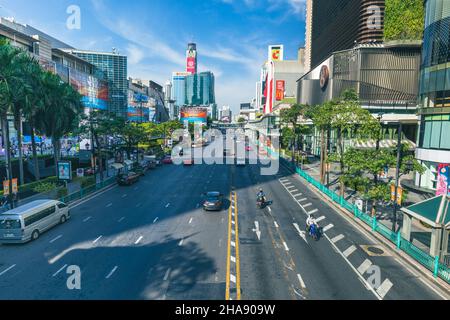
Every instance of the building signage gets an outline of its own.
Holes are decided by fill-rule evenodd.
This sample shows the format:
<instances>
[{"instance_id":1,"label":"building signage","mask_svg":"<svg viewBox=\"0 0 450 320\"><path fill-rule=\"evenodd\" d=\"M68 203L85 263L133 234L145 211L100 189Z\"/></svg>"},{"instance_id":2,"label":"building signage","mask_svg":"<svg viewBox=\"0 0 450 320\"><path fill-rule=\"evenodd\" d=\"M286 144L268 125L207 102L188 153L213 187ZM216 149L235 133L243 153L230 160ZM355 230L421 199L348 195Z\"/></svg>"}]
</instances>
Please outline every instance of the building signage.
<instances>
[{"instance_id":1,"label":"building signage","mask_svg":"<svg viewBox=\"0 0 450 320\"><path fill-rule=\"evenodd\" d=\"M68 181L72 180L72 165L70 161L61 161L59 162L58 163L58 179L60 180L64 180Z\"/></svg>"},{"instance_id":2,"label":"building signage","mask_svg":"<svg viewBox=\"0 0 450 320\"><path fill-rule=\"evenodd\" d=\"M196 74L197 72L197 54L196 50L192 49L191 49L187 51L187 72L190 74Z\"/></svg>"},{"instance_id":3,"label":"building signage","mask_svg":"<svg viewBox=\"0 0 450 320\"><path fill-rule=\"evenodd\" d=\"M3 194L4 196L8 196L10 193L10 187L9 189L10 185L9 180L4 180L3 183Z\"/></svg>"},{"instance_id":4,"label":"building signage","mask_svg":"<svg viewBox=\"0 0 450 320\"><path fill-rule=\"evenodd\" d=\"M277 80L276 83L276 99L277 101L281 101L284 100L285 96L285 81L283 80Z\"/></svg>"},{"instance_id":5,"label":"building signage","mask_svg":"<svg viewBox=\"0 0 450 320\"><path fill-rule=\"evenodd\" d=\"M436 192L436 196L444 195L449 194L449 180L450 176L449 172L450 168L450 165L446 164L440 164L438 167L437 187Z\"/></svg>"},{"instance_id":6,"label":"building signage","mask_svg":"<svg viewBox=\"0 0 450 320\"><path fill-rule=\"evenodd\" d=\"M328 66L324 65L323 65L320 72L320 86L323 92L324 91L325 91L328 85L330 75Z\"/></svg>"},{"instance_id":7,"label":"building signage","mask_svg":"<svg viewBox=\"0 0 450 320\"><path fill-rule=\"evenodd\" d=\"M16 178L12 179L12 192L13 194L17 194L18 192L18 180L19 179Z\"/></svg>"},{"instance_id":8,"label":"building signage","mask_svg":"<svg viewBox=\"0 0 450 320\"><path fill-rule=\"evenodd\" d=\"M284 46L280 45L274 45L269 47L269 61L283 61L284 59Z\"/></svg>"}]
</instances>

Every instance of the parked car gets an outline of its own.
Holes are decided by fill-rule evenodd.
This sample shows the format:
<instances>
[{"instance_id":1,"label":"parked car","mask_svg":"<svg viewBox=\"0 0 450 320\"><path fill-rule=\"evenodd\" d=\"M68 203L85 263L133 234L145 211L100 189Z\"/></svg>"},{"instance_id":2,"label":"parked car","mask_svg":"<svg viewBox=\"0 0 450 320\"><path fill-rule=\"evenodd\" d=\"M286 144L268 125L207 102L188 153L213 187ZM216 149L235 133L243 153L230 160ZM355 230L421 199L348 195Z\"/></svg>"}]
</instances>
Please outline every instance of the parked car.
<instances>
[{"instance_id":1,"label":"parked car","mask_svg":"<svg viewBox=\"0 0 450 320\"><path fill-rule=\"evenodd\" d=\"M223 195L219 192L209 192L205 194L204 195L205 199L203 203L203 209L206 211L221 211L223 206Z\"/></svg>"},{"instance_id":2,"label":"parked car","mask_svg":"<svg viewBox=\"0 0 450 320\"><path fill-rule=\"evenodd\" d=\"M129 186L139 181L141 175L135 172L130 172L127 174L122 174L118 176L118 184L121 186Z\"/></svg>"},{"instance_id":3,"label":"parked car","mask_svg":"<svg viewBox=\"0 0 450 320\"><path fill-rule=\"evenodd\" d=\"M162 161L163 164L173 164L173 162L171 156L166 156Z\"/></svg>"}]
</instances>

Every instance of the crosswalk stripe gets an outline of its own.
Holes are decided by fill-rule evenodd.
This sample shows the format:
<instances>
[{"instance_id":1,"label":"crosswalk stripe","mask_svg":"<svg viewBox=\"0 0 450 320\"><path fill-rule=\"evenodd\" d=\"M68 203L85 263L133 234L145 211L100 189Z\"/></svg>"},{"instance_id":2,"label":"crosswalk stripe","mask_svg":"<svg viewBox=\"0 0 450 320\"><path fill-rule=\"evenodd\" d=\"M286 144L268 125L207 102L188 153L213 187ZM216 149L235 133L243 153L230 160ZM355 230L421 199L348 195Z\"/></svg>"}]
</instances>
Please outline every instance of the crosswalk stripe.
<instances>
[{"instance_id":1,"label":"crosswalk stripe","mask_svg":"<svg viewBox=\"0 0 450 320\"><path fill-rule=\"evenodd\" d=\"M297 201L299 202L303 202L308 200L308 198L304 198L300 200Z\"/></svg>"},{"instance_id":2,"label":"crosswalk stripe","mask_svg":"<svg viewBox=\"0 0 450 320\"><path fill-rule=\"evenodd\" d=\"M339 235L335 237L332 239L330 240L334 243L336 243L345 238L345 236L341 234L342 235Z\"/></svg>"},{"instance_id":3,"label":"crosswalk stripe","mask_svg":"<svg viewBox=\"0 0 450 320\"><path fill-rule=\"evenodd\" d=\"M307 203L309 204L306 204L302 207L306 208L309 207L313 205L312 203Z\"/></svg>"},{"instance_id":4,"label":"crosswalk stripe","mask_svg":"<svg viewBox=\"0 0 450 320\"><path fill-rule=\"evenodd\" d=\"M380 296L383 300L384 298L393 286L392 282L388 279L387 278L377 290L377 292Z\"/></svg>"},{"instance_id":5,"label":"crosswalk stripe","mask_svg":"<svg viewBox=\"0 0 450 320\"><path fill-rule=\"evenodd\" d=\"M331 224L327 226L323 229L323 232L326 232L334 227L334 226L335 225Z\"/></svg>"},{"instance_id":6,"label":"crosswalk stripe","mask_svg":"<svg viewBox=\"0 0 450 320\"><path fill-rule=\"evenodd\" d=\"M353 244L352 246L347 249L347 250L343 252L344 256L348 258L351 254L355 252L357 249Z\"/></svg>"},{"instance_id":7,"label":"crosswalk stripe","mask_svg":"<svg viewBox=\"0 0 450 320\"><path fill-rule=\"evenodd\" d=\"M326 217L325 216L321 216L323 217L318 217L320 218L316 219L316 222L320 222L326 219Z\"/></svg>"},{"instance_id":8,"label":"crosswalk stripe","mask_svg":"<svg viewBox=\"0 0 450 320\"><path fill-rule=\"evenodd\" d=\"M358 272L362 275L364 275L372 265L372 262L370 260L366 259L360 266L357 270L358 270Z\"/></svg>"}]
</instances>

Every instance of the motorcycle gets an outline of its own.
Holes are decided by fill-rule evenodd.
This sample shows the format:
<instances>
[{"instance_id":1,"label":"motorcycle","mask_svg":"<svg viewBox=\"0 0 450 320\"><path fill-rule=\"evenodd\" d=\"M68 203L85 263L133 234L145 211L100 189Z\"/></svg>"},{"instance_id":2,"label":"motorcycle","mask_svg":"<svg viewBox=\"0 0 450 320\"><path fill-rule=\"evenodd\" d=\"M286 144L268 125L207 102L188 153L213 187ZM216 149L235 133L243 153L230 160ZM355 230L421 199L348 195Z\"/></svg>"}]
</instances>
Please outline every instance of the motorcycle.
<instances>
[{"instance_id":1,"label":"motorcycle","mask_svg":"<svg viewBox=\"0 0 450 320\"><path fill-rule=\"evenodd\" d=\"M257 202L257 206L259 209L263 209L266 203L266 199L263 197L258 197Z\"/></svg>"},{"instance_id":2,"label":"motorcycle","mask_svg":"<svg viewBox=\"0 0 450 320\"><path fill-rule=\"evenodd\" d=\"M307 231L309 236L313 238L315 241L319 241L322 235L322 228L316 225L311 225L313 226L307 226Z\"/></svg>"}]
</instances>

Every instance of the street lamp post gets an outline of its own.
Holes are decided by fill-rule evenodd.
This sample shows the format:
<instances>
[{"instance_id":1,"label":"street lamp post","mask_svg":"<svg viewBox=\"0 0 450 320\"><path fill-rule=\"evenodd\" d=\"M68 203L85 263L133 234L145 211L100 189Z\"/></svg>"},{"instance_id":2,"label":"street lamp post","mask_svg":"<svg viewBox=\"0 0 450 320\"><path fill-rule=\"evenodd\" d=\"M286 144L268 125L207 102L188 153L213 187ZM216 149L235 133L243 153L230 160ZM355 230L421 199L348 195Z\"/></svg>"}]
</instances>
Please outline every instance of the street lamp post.
<instances>
[{"instance_id":1,"label":"street lamp post","mask_svg":"<svg viewBox=\"0 0 450 320\"><path fill-rule=\"evenodd\" d=\"M392 232L396 232L397 228L397 224L398 196L399 183L400 175L400 169L402 153L402 124L400 121L398 129L398 135L397 156L397 162L396 173L395 194L394 204L393 207L394 207L393 212L393 221Z\"/></svg>"}]
</instances>

